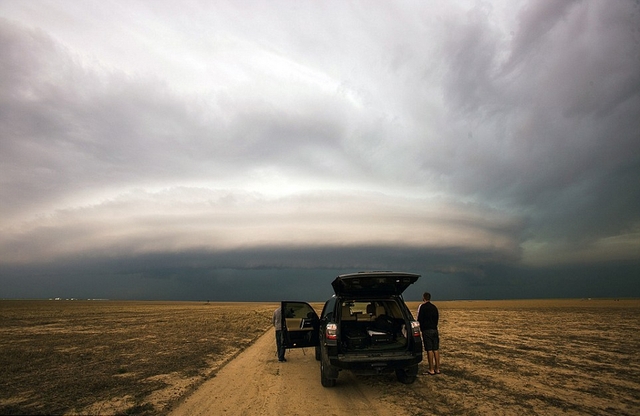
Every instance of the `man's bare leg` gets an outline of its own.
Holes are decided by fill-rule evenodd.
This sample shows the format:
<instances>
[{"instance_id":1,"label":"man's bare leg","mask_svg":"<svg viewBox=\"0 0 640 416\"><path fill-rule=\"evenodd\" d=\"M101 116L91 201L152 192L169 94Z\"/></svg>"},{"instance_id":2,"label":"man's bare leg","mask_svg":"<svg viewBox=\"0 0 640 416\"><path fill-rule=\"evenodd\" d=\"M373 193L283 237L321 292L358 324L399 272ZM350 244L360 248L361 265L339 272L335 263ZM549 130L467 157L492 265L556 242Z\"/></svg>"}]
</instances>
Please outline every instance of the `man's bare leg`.
<instances>
[{"instance_id":1,"label":"man's bare leg","mask_svg":"<svg viewBox=\"0 0 640 416\"><path fill-rule=\"evenodd\" d=\"M434 354L435 356L434 351L429 350L428 352L427 350L427 354L429 369L429 374L431 375L435 374L434 369L434 363L435 359Z\"/></svg>"}]
</instances>

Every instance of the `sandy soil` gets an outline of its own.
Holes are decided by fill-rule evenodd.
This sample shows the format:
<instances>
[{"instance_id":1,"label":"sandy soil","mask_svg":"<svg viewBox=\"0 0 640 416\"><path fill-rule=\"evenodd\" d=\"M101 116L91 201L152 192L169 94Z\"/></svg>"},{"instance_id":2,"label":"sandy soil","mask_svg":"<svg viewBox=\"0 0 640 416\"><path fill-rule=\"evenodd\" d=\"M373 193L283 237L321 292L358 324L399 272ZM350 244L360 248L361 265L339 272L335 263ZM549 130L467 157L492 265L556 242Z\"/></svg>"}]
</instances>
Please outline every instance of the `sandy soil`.
<instances>
[{"instance_id":1,"label":"sandy soil","mask_svg":"<svg viewBox=\"0 0 640 416\"><path fill-rule=\"evenodd\" d=\"M220 370L215 377L209 380L171 412L171 416L224 415L273 415L277 414L298 415L316 414L335 415L360 414L387 416L408 414L394 404L380 399L381 394L380 387L367 385L348 372L341 372L336 388L323 388L320 383L320 374L319 365L315 358L313 349L299 349L287 351L287 363L278 363L275 351L274 331L270 330L254 344Z\"/></svg>"}]
</instances>

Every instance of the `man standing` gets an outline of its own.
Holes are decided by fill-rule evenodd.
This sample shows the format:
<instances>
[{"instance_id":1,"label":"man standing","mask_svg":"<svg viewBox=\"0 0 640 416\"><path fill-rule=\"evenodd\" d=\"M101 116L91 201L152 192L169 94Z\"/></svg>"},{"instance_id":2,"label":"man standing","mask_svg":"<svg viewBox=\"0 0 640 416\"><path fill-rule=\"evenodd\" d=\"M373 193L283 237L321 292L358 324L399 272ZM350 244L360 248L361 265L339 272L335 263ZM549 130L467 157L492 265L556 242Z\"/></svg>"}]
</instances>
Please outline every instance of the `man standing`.
<instances>
[{"instance_id":1,"label":"man standing","mask_svg":"<svg viewBox=\"0 0 640 416\"><path fill-rule=\"evenodd\" d=\"M428 375L440 374L439 340L438 325L439 315L437 307L430 302L431 298L431 294L426 291L423 295L423 303L419 305L417 319L420 324L420 328L422 333L424 349L427 353L429 368Z\"/></svg>"},{"instance_id":2,"label":"man standing","mask_svg":"<svg viewBox=\"0 0 640 416\"><path fill-rule=\"evenodd\" d=\"M280 306L274 311L272 321L275 328L275 334L277 350L278 360L280 362L286 362L285 356L285 352L283 336L282 331L282 311Z\"/></svg>"}]
</instances>

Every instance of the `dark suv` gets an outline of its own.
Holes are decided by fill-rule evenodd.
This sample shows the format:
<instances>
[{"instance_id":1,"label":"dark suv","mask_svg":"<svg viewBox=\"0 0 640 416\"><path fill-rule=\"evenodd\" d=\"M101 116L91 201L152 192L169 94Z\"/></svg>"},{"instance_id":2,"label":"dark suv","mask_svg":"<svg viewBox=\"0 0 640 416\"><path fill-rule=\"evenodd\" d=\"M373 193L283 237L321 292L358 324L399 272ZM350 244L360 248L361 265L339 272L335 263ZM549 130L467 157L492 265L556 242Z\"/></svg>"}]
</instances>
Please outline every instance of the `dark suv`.
<instances>
[{"instance_id":1,"label":"dark suv","mask_svg":"<svg viewBox=\"0 0 640 416\"><path fill-rule=\"evenodd\" d=\"M417 281L420 276L416 274L396 272L378 271L340 275L332 283L335 294L325 303L320 318L308 303L296 301L282 301L284 342L286 348L316 347L316 359L320 361L322 386L333 387L341 370L346 369L361 374L377 374L395 372L399 381L408 384L415 382L419 364L422 360L422 348L420 328L402 298L402 294L407 287Z\"/></svg>"}]
</instances>

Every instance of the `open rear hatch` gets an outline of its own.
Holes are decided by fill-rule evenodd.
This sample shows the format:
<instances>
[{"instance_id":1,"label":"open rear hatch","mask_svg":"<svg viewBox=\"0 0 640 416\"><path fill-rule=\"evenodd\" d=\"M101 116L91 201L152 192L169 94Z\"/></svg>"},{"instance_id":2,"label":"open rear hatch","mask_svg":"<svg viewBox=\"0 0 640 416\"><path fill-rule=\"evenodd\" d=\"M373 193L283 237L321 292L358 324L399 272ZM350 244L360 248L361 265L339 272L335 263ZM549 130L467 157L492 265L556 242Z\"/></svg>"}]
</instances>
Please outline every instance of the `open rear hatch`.
<instances>
[{"instance_id":1,"label":"open rear hatch","mask_svg":"<svg viewBox=\"0 0 640 416\"><path fill-rule=\"evenodd\" d=\"M339 296L356 298L361 297L372 297L400 295L412 284L416 282L421 275L416 274L399 272L376 271L372 272L363 272L341 275L337 277L332 283L335 294Z\"/></svg>"}]
</instances>

